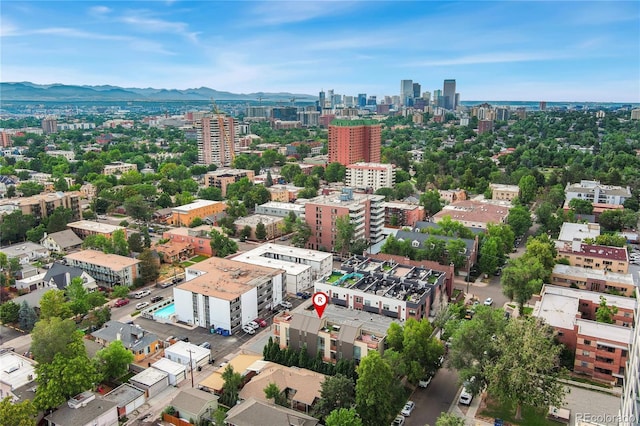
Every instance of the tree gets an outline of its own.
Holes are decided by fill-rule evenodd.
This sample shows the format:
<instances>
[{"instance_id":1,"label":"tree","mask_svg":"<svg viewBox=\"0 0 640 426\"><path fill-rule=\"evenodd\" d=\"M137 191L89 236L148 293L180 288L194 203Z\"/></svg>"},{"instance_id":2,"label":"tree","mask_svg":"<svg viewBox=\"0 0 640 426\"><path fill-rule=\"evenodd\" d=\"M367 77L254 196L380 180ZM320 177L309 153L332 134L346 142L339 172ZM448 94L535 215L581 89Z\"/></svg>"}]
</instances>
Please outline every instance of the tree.
<instances>
[{"instance_id":1,"label":"tree","mask_svg":"<svg viewBox=\"0 0 640 426\"><path fill-rule=\"evenodd\" d=\"M442 210L442 204L440 195L437 190L430 190L423 193L420 197L420 205L424 206L425 212L428 216L432 216Z\"/></svg>"},{"instance_id":2,"label":"tree","mask_svg":"<svg viewBox=\"0 0 640 426\"><path fill-rule=\"evenodd\" d=\"M355 402L355 388L353 380L341 374L334 376L327 376L321 385L320 399L314 407L313 415L318 418L322 419L328 416L333 411L340 408L349 408L353 406Z\"/></svg>"},{"instance_id":3,"label":"tree","mask_svg":"<svg viewBox=\"0 0 640 426\"><path fill-rule=\"evenodd\" d=\"M40 319L48 319L54 317L65 319L71 317L72 312L66 300L64 291L55 289L45 292L40 301Z\"/></svg>"},{"instance_id":4,"label":"tree","mask_svg":"<svg viewBox=\"0 0 640 426\"><path fill-rule=\"evenodd\" d=\"M27 302L23 301L20 306L19 313L19 324L21 329L25 331L31 331L33 328L38 318L33 308L29 306Z\"/></svg>"},{"instance_id":5,"label":"tree","mask_svg":"<svg viewBox=\"0 0 640 426\"><path fill-rule=\"evenodd\" d=\"M496 237L485 238L480 250L480 255L478 263L479 270L483 273L488 274L494 274L500 265L503 254L501 247L501 241Z\"/></svg>"},{"instance_id":6,"label":"tree","mask_svg":"<svg viewBox=\"0 0 640 426\"><path fill-rule=\"evenodd\" d=\"M296 247L301 248L306 246L311 236L312 231L309 225L304 221L299 218L298 217L294 226L294 233L291 239L292 245Z\"/></svg>"},{"instance_id":7,"label":"tree","mask_svg":"<svg viewBox=\"0 0 640 426\"><path fill-rule=\"evenodd\" d=\"M522 204L528 204L534 200L537 191L538 185L534 176L530 175L526 175L521 178L518 184L520 190L520 194L519 198Z\"/></svg>"},{"instance_id":8,"label":"tree","mask_svg":"<svg viewBox=\"0 0 640 426\"><path fill-rule=\"evenodd\" d=\"M577 214L584 214L589 215L593 214L593 205L590 201L577 198L574 198L569 201L569 207Z\"/></svg>"},{"instance_id":9,"label":"tree","mask_svg":"<svg viewBox=\"0 0 640 426\"><path fill-rule=\"evenodd\" d=\"M236 373L231 365L227 365L222 375L224 382L222 393L220 397L220 403L225 405L231 407L235 406L238 399L238 395L240 386L242 382L242 376L240 373Z\"/></svg>"},{"instance_id":10,"label":"tree","mask_svg":"<svg viewBox=\"0 0 640 426\"><path fill-rule=\"evenodd\" d=\"M36 396L34 402L39 409L44 410L54 408L62 404L70 397L90 389L98 379L98 375L94 364L87 358L86 351L73 357L69 358L60 353L56 354L51 363L39 363L36 367L36 371L37 375L36 380L38 384L36 391Z\"/></svg>"},{"instance_id":11,"label":"tree","mask_svg":"<svg viewBox=\"0 0 640 426\"><path fill-rule=\"evenodd\" d=\"M120 340L116 340L111 342L108 346L100 350L96 354L95 361L97 366L97 370L100 374L102 378L107 380L116 379L124 375L128 370L129 365L134 361L133 353L125 348Z\"/></svg>"},{"instance_id":12,"label":"tree","mask_svg":"<svg viewBox=\"0 0 640 426\"><path fill-rule=\"evenodd\" d=\"M49 234L65 230L73 215L72 210L62 207L57 207L54 211L48 218L47 227L47 232Z\"/></svg>"},{"instance_id":13,"label":"tree","mask_svg":"<svg viewBox=\"0 0 640 426\"><path fill-rule=\"evenodd\" d=\"M34 228L30 229L26 232L26 238L30 241L35 243L39 243L42 239L43 238L47 228L44 224L40 224Z\"/></svg>"},{"instance_id":14,"label":"tree","mask_svg":"<svg viewBox=\"0 0 640 426\"><path fill-rule=\"evenodd\" d=\"M140 255L138 256L140 273L140 277L143 283L146 284L153 282L159 278L160 272L160 260L156 253L149 249L144 249Z\"/></svg>"},{"instance_id":15,"label":"tree","mask_svg":"<svg viewBox=\"0 0 640 426\"><path fill-rule=\"evenodd\" d=\"M12 243L22 241L25 239L27 232L35 226L35 217L29 214L24 215L20 209L4 216L0 225L0 241L3 243Z\"/></svg>"},{"instance_id":16,"label":"tree","mask_svg":"<svg viewBox=\"0 0 640 426\"><path fill-rule=\"evenodd\" d=\"M264 389L265 396L269 399L273 399L274 403L281 406L288 407L288 401L286 396L283 391L279 388L277 384L272 382L267 385Z\"/></svg>"},{"instance_id":17,"label":"tree","mask_svg":"<svg viewBox=\"0 0 640 426\"><path fill-rule=\"evenodd\" d=\"M464 426L465 422L464 418L459 417L455 414L443 412L437 419L435 426Z\"/></svg>"},{"instance_id":18,"label":"tree","mask_svg":"<svg viewBox=\"0 0 640 426\"><path fill-rule=\"evenodd\" d=\"M34 406L32 401L28 399L20 402L13 402L11 396L8 396L0 401L0 417L2 425L11 426L36 426L37 422L36 416L37 414L37 408Z\"/></svg>"},{"instance_id":19,"label":"tree","mask_svg":"<svg viewBox=\"0 0 640 426\"><path fill-rule=\"evenodd\" d=\"M250 226L249 225L245 225L240 232L239 236L241 241L246 241L251 235L252 230Z\"/></svg>"},{"instance_id":20,"label":"tree","mask_svg":"<svg viewBox=\"0 0 640 426\"><path fill-rule=\"evenodd\" d=\"M355 232L355 225L352 223L348 214L344 214L346 215L339 216L335 221L336 234L334 246L334 251L339 252L343 256L350 251L350 248L354 238Z\"/></svg>"},{"instance_id":21,"label":"tree","mask_svg":"<svg viewBox=\"0 0 640 426\"><path fill-rule=\"evenodd\" d=\"M35 182L31 181L27 181L18 185L17 190L25 197L34 196L32 195L40 194L44 190L44 186Z\"/></svg>"},{"instance_id":22,"label":"tree","mask_svg":"<svg viewBox=\"0 0 640 426\"><path fill-rule=\"evenodd\" d=\"M62 319L57 317L53 317L48 319L42 319L36 323L32 333L32 342L31 351L33 352L34 358L38 363L48 363L52 362L55 355L59 353L68 358L70 358L86 352L82 340L82 333L76 329L76 325L74 321L70 319Z\"/></svg>"},{"instance_id":23,"label":"tree","mask_svg":"<svg viewBox=\"0 0 640 426\"><path fill-rule=\"evenodd\" d=\"M503 403L512 402L516 405L515 420L522 420L522 409L523 405L545 410L550 406L562 406L566 392L564 383L557 380L563 377L564 371L558 367L559 356L562 348L554 343L553 330L548 326L534 319L522 318L515 318L509 321L503 332L497 335L492 341L493 345L496 349L496 355L491 363L487 364L488 392Z\"/></svg>"},{"instance_id":24,"label":"tree","mask_svg":"<svg viewBox=\"0 0 640 426\"><path fill-rule=\"evenodd\" d=\"M130 250L136 253L141 253L144 249L144 244L142 236L140 233L132 233L129 237L127 241Z\"/></svg>"},{"instance_id":25,"label":"tree","mask_svg":"<svg viewBox=\"0 0 640 426\"><path fill-rule=\"evenodd\" d=\"M265 187L269 188L270 187L273 185L273 180L270 169L269 171L268 169L267 174L267 175L265 183Z\"/></svg>"},{"instance_id":26,"label":"tree","mask_svg":"<svg viewBox=\"0 0 640 426\"><path fill-rule=\"evenodd\" d=\"M0 321L4 324L14 323L18 322L19 318L20 305L19 305L14 302L10 300L10 301L3 303L0 307Z\"/></svg>"},{"instance_id":27,"label":"tree","mask_svg":"<svg viewBox=\"0 0 640 426\"><path fill-rule=\"evenodd\" d=\"M510 260L508 264L503 270L501 280L504 294L512 300L517 301L519 308L519 313L522 314L524 305L531 298L533 294L537 294L541 290L543 282L543 277L547 276L548 272L537 258L523 256L519 258Z\"/></svg>"},{"instance_id":28,"label":"tree","mask_svg":"<svg viewBox=\"0 0 640 426\"><path fill-rule=\"evenodd\" d=\"M375 426L383 424L390 424L395 416L401 403L400 397L403 393L390 365L380 355L377 351L371 351L361 361L357 369L358 377L356 385L356 409L365 426Z\"/></svg>"},{"instance_id":29,"label":"tree","mask_svg":"<svg viewBox=\"0 0 640 426\"><path fill-rule=\"evenodd\" d=\"M326 426L362 426L363 423L358 414L354 408L340 408L331 412L331 414L327 417L325 422Z\"/></svg>"},{"instance_id":30,"label":"tree","mask_svg":"<svg viewBox=\"0 0 640 426\"><path fill-rule=\"evenodd\" d=\"M344 181L346 173L346 167L339 163L335 162L327 165L325 172L325 179L329 182L339 182Z\"/></svg>"},{"instance_id":31,"label":"tree","mask_svg":"<svg viewBox=\"0 0 640 426\"><path fill-rule=\"evenodd\" d=\"M237 252L238 248L237 243L221 233L214 229L210 232L211 238L210 245L216 257L220 257L222 258L228 256Z\"/></svg>"},{"instance_id":32,"label":"tree","mask_svg":"<svg viewBox=\"0 0 640 426\"><path fill-rule=\"evenodd\" d=\"M608 307L606 299L604 296L600 296L600 302L598 307L596 310L596 321L604 323L612 324L615 322L614 317L618 312L618 308L612 305Z\"/></svg>"},{"instance_id":33,"label":"tree","mask_svg":"<svg viewBox=\"0 0 640 426\"><path fill-rule=\"evenodd\" d=\"M261 241L265 239L267 235L267 233L265 225L261 222L259 222L256 226L255 233L256 239Z\"/></svg>"},{"instance_id":34,"label":"tree","mask_svg":"<svg viewBox=\"0 0 640 426\"><path fill-rule=\"evenodd\" d=\"M541 234L528 240L526 246L526 251L524 257L528 259L533 258L537 259L541 263L548 273L543 276L545 280L550 276L550 272L553 268L556 262L557 251L554 243L547 234Z\"/></svg>"},{"instance_id":35,"label":"tree","mask_svg":"<svg viewBox=\"0 0 640 426\"><path fill-rule=\"evenodd\" d=\"M529 228L531 227L532 223L531 216L528 209L523 206L515 206L509 210L509 213L506 219L507 223L512 229L515 235L524 235Z\"/></svg>"},{"instance_id":36,"label":"tree","mask_svg":"<svg viewBox=\"0 0 640 426\"><path fill-rule=\"evenodd\" d=\"M127 297L130 291L131 291L130 287L122 285L117 285L113 287L112 296L115 298L120 298Z\"/></svg>"},{"instance_id":37,"label":"tree","mask_svg":"<svg viewBox=\"0 0 640 426\"><path fill-rule=\"evenodd\" d=\"M16 193L16 189L15 185L9 185L7 188L7 195L6 193L7 198L11 198L15 197Z\"/></svg>"},{"instance_id":38,"label":"tree","mask_svg":"<svg viewBox=\"0 0 640 426\"><path fill-rule=\"evenodd\" d=\"M69 300L69 306L72 311L75 315L83 315L87 313L89 309L89 304L87 299L88 294L87 290L83 287L83 281L81 277L76 277L71 280L71 282L65 290L66 296Z\"/></svg>"},{"instance_id":39,"label":"tree","mask_svg":"<svg viewBox=\"0 0 640 426\"><path fill-rule=\"evenodd\" d=\"M623 235L609 234L603 234L596 236L592 243L591 241L588 241L592 239L586 239L583 241L587 244L593 244L606 246L619 247L625 247L627 243L626 239Z\"/></svg>"},{"instance_id":40,"label":"tree","mask_svg":"<svg viewBox=\"0 0 640 426\"><path fill-rule=\"evenodd\" d=\"M123 256L128 256L130 252L128 243L126 237L125 230L119 229L112 233L111 241L112 241L114 252L115 254Z\"/></svg>"},{"instance_id":41,"label":"tree","mask_svg":"<svg viewBox=\"0 0 640 426\"><path fill-rule=\"evenodd\" d=\"M148 202L144 200L143 196L138 194L127 198L124 202L124 206L127 214L135 219L147 222L151 217L152 211Z\"/></svg>"}]
</instances>

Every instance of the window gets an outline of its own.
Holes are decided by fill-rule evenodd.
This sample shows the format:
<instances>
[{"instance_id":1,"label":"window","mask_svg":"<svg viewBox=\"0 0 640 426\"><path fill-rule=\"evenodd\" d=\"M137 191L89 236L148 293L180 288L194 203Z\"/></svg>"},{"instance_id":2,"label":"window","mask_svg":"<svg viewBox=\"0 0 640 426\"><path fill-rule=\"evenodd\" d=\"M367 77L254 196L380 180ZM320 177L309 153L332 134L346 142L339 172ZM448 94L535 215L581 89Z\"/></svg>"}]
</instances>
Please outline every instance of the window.
<instances>
[{"instance_id":1,"label":"window","mask_svg":"<svg viewBox=\"0 0 640 426\"><path fill-rule=\"evenodd\" d=\"M586 340L586 339L582 342L586 345L591 345L591 341L590 340Z\"/></svg>"},{"instance_id":2,"label":"window","mask_svg":"<svg viewBox=\"0 0 640 426\"><path fill-rule=\"evenodd\" d=\"M590 354L590 352L585 350L583 350L582 353L583 356L589 356Z\"/></svg>"},{"instance_id":3,"label":"window","mask_svg":"<svg viewBox=\"0 0 640 426\"><path fill-rule=\"evenodd\" d=\"M584 361L581 362L581 367L588 367L588 363Z\"/></svg>"}]
</instances>

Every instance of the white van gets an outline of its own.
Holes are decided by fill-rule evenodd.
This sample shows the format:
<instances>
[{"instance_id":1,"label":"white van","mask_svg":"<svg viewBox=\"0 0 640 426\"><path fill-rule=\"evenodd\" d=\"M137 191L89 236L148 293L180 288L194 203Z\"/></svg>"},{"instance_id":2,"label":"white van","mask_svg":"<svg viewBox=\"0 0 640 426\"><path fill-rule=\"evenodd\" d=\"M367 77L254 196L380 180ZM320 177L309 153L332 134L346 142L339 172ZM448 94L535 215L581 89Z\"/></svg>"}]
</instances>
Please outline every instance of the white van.
<instances>
[{"instance_id":1,"label":"white van","mask_svg":"<svg viewBox=\"0 0 640 426\"><path fill-rule=\"evenodd\" d=\"M150 295L152 293L148 290L142 290L135 293L134 296L136 299L140 299L143 297Z\"/></svg>"}]
</instances>

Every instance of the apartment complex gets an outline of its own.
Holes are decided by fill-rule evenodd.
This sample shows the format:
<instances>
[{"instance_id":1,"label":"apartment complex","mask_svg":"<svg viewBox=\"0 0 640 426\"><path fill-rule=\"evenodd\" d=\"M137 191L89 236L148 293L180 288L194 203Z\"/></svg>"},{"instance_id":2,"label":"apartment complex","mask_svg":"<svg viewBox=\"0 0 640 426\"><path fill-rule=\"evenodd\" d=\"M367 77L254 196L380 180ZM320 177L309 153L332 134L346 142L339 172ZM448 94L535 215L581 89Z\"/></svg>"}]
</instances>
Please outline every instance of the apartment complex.
<instances>
[{"instance_id":1,"label":"apartment complex","mask_svg":"<svg viewBox=\"0 0 640 426\"><path fill-rule=\"evenodd\" d=\"M329 126L328 139L328 147L329 163L336 162L340 163L346 166L361 161L379 163L381 154L381 124L372 120L333 120Z\"/></svg>"},{"instance_id":2,"label":"apartment complex","mask_svg":"<svg viewBox=\"0 0 640 426\"><path fill-rule=\"evenodd\" d=\"M560 246L556 245L558 259L567 259L570 265L588 269L603 270L624 274L628 274L629 262L628 252L626 247L616 247L585 244L580 241L572 241L574 242L564 244Z\"/></svg>"},{"instance_id":3,"label":"apartment complex","mask_svg":"<svg viewBox=\"0 0 640 426\"><path fill-rule=\"evenodd\" d=\"M358 311L334 305L329 303L320 319L314 311L302 310L295 312L283 312L274 317L272 329L276 342L283 348L299 349L305 347L309 356L315 357L319 352L325 362L336 362L341 359L353 360L357 363L371 351L377 351L382 355L384 351L387 330L392 323L402 324L399 320L362 311Z\"/></svg>"},{"instance_id":4,"label":"apartment complex","mask_svg":"<svg viewBox=\"0 0 640 426\"><path fill-rule=\"evenodd\" d=\"M520 191L519 186L515 185L495 184L490 184L490 188L492 192L492 199L497 200L502 200L511 201L519 196Z\"/></svg>"},{"instance_id":5,"label":"apartment complex","mask_svg":"<svg viewBox=\"0 0 640 426\"><path fill-rule=\"evenodd\" d=\"M624 381L623 392L621 400L620 419L619 425L624 426L635 426L640 420L640 305L636 304L635 323L633 331L632 342L630 346ZM636 300L640 299L640 291L636 293Z\"/></svg>"},{"instance_id":6,"label":"apartment complex","mask_svg":"<svg viewBox=\"0 0 640 426\"><path fill-rule=\"evenodd\" d=\"M605 204L622 205L625 201L631 197L631 192L629 187L625 187L609 185L603 185L598 181L581 180L580 183L568 184L565 188L565 195L567 203L575 198L585 200L592 203Z\"/></svg>"},{"instance_id":7,"label":"apartment complex","mask_svg":"<svg viewBox=\"0 0 640 426\"><path fill-rule=\"evenodd\" d=\"M463 201L467 199L467 195L465 190L461 189L451 189L449 190L438 190L440 197L446 204L450 204L459 201Z\"/></svg>"},{"instance_id":8,"label":"apartment complex","mask_svg":"<svg viewBox=\"0 0 640 426\"><path fill-rule=\"evenodd\" d=\"M600 303L600 294L595 292L549 285L545 285L533 310L533 316L540 318L556 330L559 341L575 352L574 371L603 381L621 383L624 373L633 331L634 317L638 302L632 298L609 295L605 295L607 306L616 306L619 310L613 317L613 324L596 322L596 311Z\"/></svg>"},{"instance_id":9,"label":"apartment complex","mask_svg":"<svg viewBox=\"0 0 640 426\"><path fill-rule=\"evenodd\" d=\"M172 214L168 221L170 224L180 226L188 226L197 218L203 219L210 216L216 216L224 212L226 208L226 203L220 201L200 200L200 199L188 204L172 208Z\"/></svg>"},{"instance_id":10,"label":"apartment complex","mask_svg":"<svg viewBox=\"0 0 640 426\"><path fill-rule=\"evenodd\" d=\"M103 175L119 175L131 171L137 171L137 165L135 164L120 162L114 162L104 166Z\"/></svg>"},{"instance_id":11,"label":"apartment complex","mask_svg":"<svg viewBox=\"0 0 640 426\"><path fill-rule=\"evenodd\" d=\"M471 200L460 201L444 206L444 208L433 216L433 221L438 222L448 215L452 220L460 222L466 227L473 228L486 229L489 223L498 224L504 223L509 212L510 205L503 205Z\"/></svg>"},{"instance_id":12,"label":"apartment complex","mask_svg":"<svg viewBox=\"0 0 640 426\"><path fill-rule=\"evenodd\" d=\"M370 163L359 162L346 166L345 185L360 189L370 189L374 192L381 188L393 188L395 185L395 168L393 164Z\"/></svg>"},{"instance_id":13,"label":"apartment complex","mask_svg":"<svg viewBox=\"0 0 640 426\"><path fill-rule=\"evenodd\" d=\"M248 226L251 230L248 238L252 240L259 240L256 233L257 228L260 223L265 227L265 235L264 240L270 240L279 237L283 234L284 217L281 217L257 214L247 216L238 218L234 223L237 229L241 230Z\"/></svg>"},{"instance_id":14,"label":"apartment complex","mask_svg":"<svg viewBox=\"0 0 640 426\"><path fill-rule=\"evenodd\" d=\"M206 328L219 328L235 333L244 325L256 318L263 312L282 302L284 298L286 274L284 270L252 265L232 260L217 258L211 258L186 268L185 273L186 282L174 289L175 313L179 321Z\"/></svg>"},{"instance_id":15,"label":"apartment complex","mask_svg":"<svg viewBox=\"0 0 640 426\"><path fill-rule=\"evenodd\" d=\"M307 290L312 286L314 281L330 274L332 269L333 257L331 253L274 244L264 244L254 249L245 252L233 257L233 260L259 266L282 269L286 271L286 292L293 295L299 292Z\"/></svg>"},{"instance_id":16,"label":"apartment complex","mask_svg":"<svg viewBox=\"0 0 640 426\"><path fill-rule=\"evenodd\" d=\"M198 162L207 165L214 164L219 167L223 167L231 165L234 156L235 142L236 138L235 133L235 122L234 118L220 114L216 114L211 117L203 117L195 122L198 150Z\"/></svg>"},{"instance_id":17,"label":"apartment complex","mask_svg":"<svg viewBox=\"0 0 640 426\"><path fill-rule=\"evenodd\" d=\"M632 274L612 272L606 270L590 269L584 267L556 264L553 269L551 277L551 283L559 286L568 287L597 292L618 294L629 297L633 297L637 286L635 282Z\"/></svg>"},{"instance_id":18,"label":"apartment complex","mask_svg":"<svg viewBox=\"0 0 640 426\"><path fill-rule=\"evenodd\" d=\"M314 290L326 293L330 299L330 303L356 310L360 310L402 320L413 318L418 320L429 317L448 299L446 293L446 273L427 268L401 264L391 261L384 261L362 256L353 256L342 264L340 271L335 271L329 276L315 283Z\"/></svg>"},{"instance_id":19,"label":"apartment complex","mask_svg":"<svg viewBox=\"0 0 640 426\"><path fill-rule=\"evenodd\" d=\"M80 208L80 203L81 193L76 191L69 192L56 192L39 194L29 197L24 197L0 200L0 213L11 213L12 211L21 210L24 215L28 214L33 215L38 223L43 219L48 217L59 207L70 209L72 213L72 220L78 220L82 219L82 212Z\"/></svg>"},{"instance_id":20,"label":"apartment complex","mask_svg":"<svg viewBox=\"0 0 640 426\"><path fill-rule=\"evenodd\" d=\"M425 212L424 207L414 204L398 202L383 202L384 214L384 225L387 227L404 227L406 226L413 227L416 223L425 219Z\"/></svg>"},{"instance_id":21,"label":"apartment complex","mask_svg":"<svg viewBox=\"0 0 640 426\"><path fill-rule=\"evenodd\" d=\"M256 206L255 212L258 214L274 216L286 218L292 212L299 218L303 217L305 209L304 205L285 202L270 201L264 204Z\"/></svg>"},{"instance_id":22,"label":"apartment complex","mask_svg":"<svg viewBox=\"0 0 640 426\"><path fill-rule=\"evenodd\" d=\"M353 241L364 239L373 244L383 240L384 211L383 204L384 196L353 193L351 188L344 188L341 193L336 194L319 196L309 200L305 205L305 220L311 229L311 236L308 243L309 248L331 250L334 246L337 234L336 221L339 217L348 216L355 229Z\"/></svg>"},{"instance_id":23,"label":"apartment complex","mask_svg":"<svg viewBox=\"0 0 640 426\"><path fill-rule=\"evenodd\" d=\"M170 229L164 232L162 238L170 240L172 242L183 244L190 244L193 248L195 254L210 257L214 254L213 253L210 243L211 239L210 234L214 227L207 225L203 225L193 228L182 227Z\"/></svg>"},{"instance_id":24,"label":"apartment complex","mask_svg":"<svg viewBox=\"0 0 640 426\"><path fill-rule=\"evenodd\" d=\"M102 252L94 250L84 250L82 251L70 254L64 257L68 265L82 269L93 277L100 286L108 287L112 287L116 285L128 286L132 286L135 280L139 275L139 260L114 254L106 254Z\"/></svg>"},{"instance_id":25,"label":"apartment complex","mask_svg":"<svg viewBox=\"0 0 640 426\"><path fill-rule=\"evenodd\" d=\"M219 169L215 171L207 173L204 177L204 187L215 187L220 189L223 197L226 196L226 190L228 185L236 182L245 177L249 179L249 181L254 182L255 177L255 173L253 170L233 169L226 168L224 169Z\"/></svg>"},{"instance_id":26,"label":"apartment complex","mask_svg":"<svg viewBox=\"0 0 640 426\"><path fill-rule=\"evenodd\" d=\"M71 229L77 236L83 239L91 235L101 235L111 239L114 232L120 230L127 234L127 230L125 227L86 220L82 220L76 222L68 223L67 227Z\"/></svg>"}]
</instances>

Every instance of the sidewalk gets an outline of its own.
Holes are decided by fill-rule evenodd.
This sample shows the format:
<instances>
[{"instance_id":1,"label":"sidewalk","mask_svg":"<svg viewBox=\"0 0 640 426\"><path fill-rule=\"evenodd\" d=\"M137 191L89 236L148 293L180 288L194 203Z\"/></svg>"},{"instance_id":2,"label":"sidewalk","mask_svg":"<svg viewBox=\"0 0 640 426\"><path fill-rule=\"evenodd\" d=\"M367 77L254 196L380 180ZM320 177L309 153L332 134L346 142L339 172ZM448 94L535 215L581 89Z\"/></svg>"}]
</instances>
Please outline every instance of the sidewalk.
<instances>
[{"instance_id":1,"label":"sidewalk","mask_svg":"<svg viewBox=\"0 0 640 426\"><path fill-rule=\"evenodd\" d=\"M458 399L460 395L461 389L460 389L457 394L449 409L449 413L453 414L465 419L465 425L470 426L493 426L493 423L488 422L475 418L482 398L480 395L475 396L472 401L465 414L458 403Z\"/></svg>"}]
</instances>

